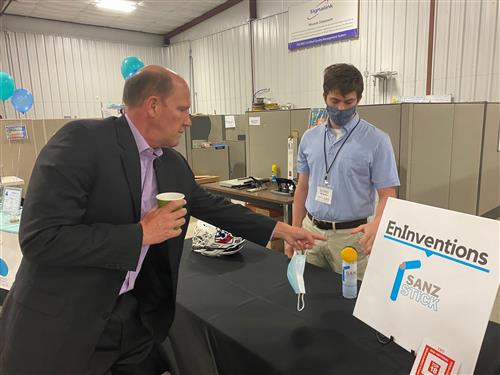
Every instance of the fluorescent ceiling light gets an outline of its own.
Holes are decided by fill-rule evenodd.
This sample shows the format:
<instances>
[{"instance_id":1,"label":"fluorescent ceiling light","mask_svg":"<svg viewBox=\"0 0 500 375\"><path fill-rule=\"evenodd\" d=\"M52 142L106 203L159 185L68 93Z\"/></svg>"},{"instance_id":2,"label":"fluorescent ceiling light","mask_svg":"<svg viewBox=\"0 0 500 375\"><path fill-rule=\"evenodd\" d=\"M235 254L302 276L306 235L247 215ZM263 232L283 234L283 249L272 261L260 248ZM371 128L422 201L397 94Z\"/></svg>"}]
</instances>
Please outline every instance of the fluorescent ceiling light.
<instances>
[{"instance_id":1,"label":"fluorescent ceiling light","mask_svg":"<svg viewBox=\"0 0 500 375\"><path fill-rule=\"evenodd\" d=\"M137 6L136 2L124 0L99 0L95 5L99 8L110 10L118 11L122 12L129 13L135 10Z\"/></svg>"}]
</instances>

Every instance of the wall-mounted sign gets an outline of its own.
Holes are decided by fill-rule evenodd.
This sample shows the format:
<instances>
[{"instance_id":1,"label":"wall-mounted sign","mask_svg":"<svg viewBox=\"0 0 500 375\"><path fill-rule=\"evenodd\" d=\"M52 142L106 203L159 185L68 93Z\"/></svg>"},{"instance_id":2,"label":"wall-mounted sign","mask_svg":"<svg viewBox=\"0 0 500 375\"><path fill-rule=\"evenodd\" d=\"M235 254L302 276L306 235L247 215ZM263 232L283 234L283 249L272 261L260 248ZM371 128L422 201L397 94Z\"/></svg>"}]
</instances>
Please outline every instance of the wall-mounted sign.
<instances>
[{"instance_id":1,"label":"wall-mounted sign","mask_svg":"<svg viewBox=\"0 0 500 375\"><path fill-rule=\"evenodd\" d=\"M236 127L235 120L235 116L225 116L225 128L234 128Z\"/></svg>"},{"instance_id":2,"label":"wall-mounted sign","mask_svg":"<svg viewBox=\"0 0 500 375\"><path fill-rule=\"evenodd\" d=\"M358 38L358 1L322 0L313 0L302 4L289 8L289 38L288 49L294 49L304 47L316 44L351 38Z\"/></svg>"},{"instance_id":3,"label":"wall-mounted sign","mask_svg":"<svg viewBox=\"0 0 500 375\"><path fill-rule=\"evenodd\" d=\"M254 126L260 126L261 124L261 120L260 116L250 116L249 119L249 125Z\"/></svg>"},{"instance_id":4,"label":"wall-mounted sign","mask_svg":"<svg viewBox=\"0 0 500 375\"><path fill-rule=\"evenodd\" d=\"M4 187L2 194L2 211L9 213L18 213L20 209L22 196L22 188L16 187Z\"/></svg>"},{"instance_id":5,"label":"wall-mounted sign","mask_svg":"<svg viewBox=\"0 0 500 375\"><path fill-rule=\"evenodd\" d=\"M328 114L326 108L311 108L309 120L309 128L311 128L326 122L328 118Z\"/></svg>"},{"instance_id":6,"label":"wall-mounted sign","mask_svg":"<svg viewBox=\"0 0 500 375\"><path fill-rule=\"evenodd\" d=\"M14 125L6 125L5 127L6 137L9 141L26 140L28 139L28 135L26 125L22 124L18 124Z\"/></svg>"}]
</instances>

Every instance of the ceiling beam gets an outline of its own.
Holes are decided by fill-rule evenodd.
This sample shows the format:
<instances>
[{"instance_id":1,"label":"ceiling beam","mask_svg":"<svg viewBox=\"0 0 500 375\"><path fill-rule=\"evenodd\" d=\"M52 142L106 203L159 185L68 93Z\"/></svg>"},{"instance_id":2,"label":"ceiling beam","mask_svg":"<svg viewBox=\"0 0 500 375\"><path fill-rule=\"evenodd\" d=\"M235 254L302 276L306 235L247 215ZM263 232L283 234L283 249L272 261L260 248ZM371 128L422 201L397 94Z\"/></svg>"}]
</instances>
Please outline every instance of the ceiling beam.
<instances>
[{"instance_id":1,"label":"ceiling beam","mask_svg":"<svg viewBox=\"0 0 500 375\"><path fill-rule=\"evenodd\" d=\"M244 0L229 0L223 3L201 15L169 32L164 35L164 45L169 45L171 38L204 21L243 1Z\"/></svg>"},{"instance_id":2,"label":"ceiling beam","mask_svg":"<svg viewBox=\"0 0 500 375\"><path fill-rule=\"evenodd\" d=\"M257 19L257 0L249 0L249 15L250 20L254 20Z\"/></svg>"}]
</instances>

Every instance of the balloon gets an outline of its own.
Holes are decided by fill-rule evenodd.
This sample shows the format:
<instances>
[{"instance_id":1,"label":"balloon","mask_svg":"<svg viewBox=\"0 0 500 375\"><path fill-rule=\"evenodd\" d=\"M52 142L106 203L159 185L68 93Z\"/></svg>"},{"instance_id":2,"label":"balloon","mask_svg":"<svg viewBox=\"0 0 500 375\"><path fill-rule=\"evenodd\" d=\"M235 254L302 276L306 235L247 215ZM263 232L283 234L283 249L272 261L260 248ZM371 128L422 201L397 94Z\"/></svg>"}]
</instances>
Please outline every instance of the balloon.
<instances>
[{"instance_id":1,"label":"balloon","mask_svg":"<svg viewBox=\"0 0 500 375\"><path fill-rule=\"evenodd\" d=\"M133 75L140 69L144 67L144 63L138 57L132 56L130 56L125 58L122 62L121 69L121 73L123 77L125 80L129 78Z\"/></svg>"},{"instance_id":2,"label":"balloon","mask_svg":"<svg viewBox=\"0 0 500 375\"><path fill-rule=\"evenodd\" d=\"M9 271L7 263L1 258L0 259L0 276L4 276L4 277L8 275Z\"/></svg>"},{"instance_id":3,"label":"balloon","mask_svg":"<svg viewBox=\"0 0 500 375\"><path fill-rule=\"evenodd\" d=\"M14 91L12 95L11 102L15 109L19 112L24 114L30 110L33 104L33 95L27 90L22 88Z\"/></svg>"},{"instance_id":4,"label":"balloon","mask_svg":"<svg viewBox=\"0 0 500 375\"><path fill-rule=\"evenodd\" d=\"M8 74L2 71L0 71L0 100L6 100L12 96L15 88L15 84L13 78Z\"/></svg>"}]
</instances>

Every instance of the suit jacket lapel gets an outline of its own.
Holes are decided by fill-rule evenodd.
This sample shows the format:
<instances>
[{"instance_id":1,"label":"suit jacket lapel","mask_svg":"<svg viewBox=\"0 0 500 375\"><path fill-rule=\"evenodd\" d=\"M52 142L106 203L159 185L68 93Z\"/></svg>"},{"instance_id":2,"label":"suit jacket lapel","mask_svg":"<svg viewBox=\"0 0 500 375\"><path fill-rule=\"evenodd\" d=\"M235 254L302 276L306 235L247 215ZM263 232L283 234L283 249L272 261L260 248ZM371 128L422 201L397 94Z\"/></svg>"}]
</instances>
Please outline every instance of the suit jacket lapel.
<instances>
[{"instance_id":1,"label":"suit jacket lapel","mask_svg":"<svg viewBox=\"0 0 500 375\"><path fill-rule=\"evenodd\" d=\"M140 162L138 150L135 141L125 117L123 116L117 120L117 140L122 149L121 158L122 166L125 172L135 212L136 220L140 220L141 198L141 181Z\"/></svg>"}]
</instances>

